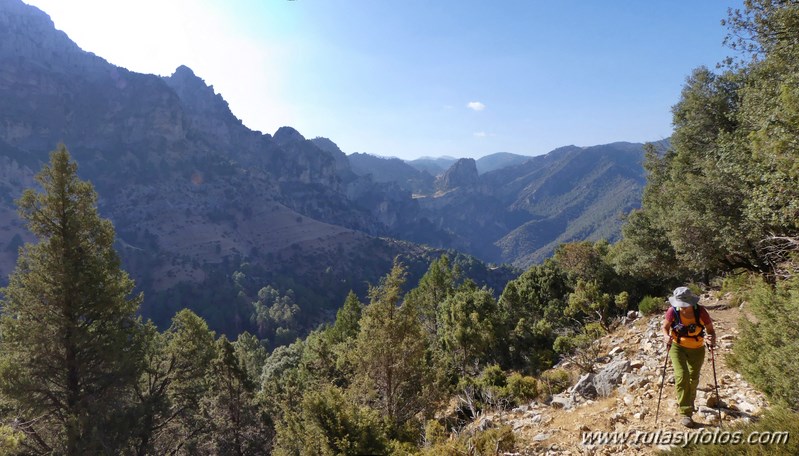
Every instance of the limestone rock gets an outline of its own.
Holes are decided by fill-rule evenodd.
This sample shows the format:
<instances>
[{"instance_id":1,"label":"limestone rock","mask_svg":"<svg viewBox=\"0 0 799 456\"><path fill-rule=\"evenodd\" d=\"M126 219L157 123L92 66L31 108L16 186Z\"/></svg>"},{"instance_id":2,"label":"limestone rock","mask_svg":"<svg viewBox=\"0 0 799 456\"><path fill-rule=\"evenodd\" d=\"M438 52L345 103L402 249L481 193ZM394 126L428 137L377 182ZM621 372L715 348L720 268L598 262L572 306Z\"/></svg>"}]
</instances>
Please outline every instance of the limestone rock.
<instances>
[{"instance_id":1,"label":"limestone rock","mask_svg":"<svg viewBox=\"0 0 799 456\"><path fill-rule=\"evenodd\" d=\"M595 376L591 372L580 377L576 384L572 387L571 392L573 395L578 394L583 397L588 399L592 399L596 398L598 394L595 386L593 382Z\"/></svg>"},{"instance_id":2,"label":"limestone rock","mask_svg":"<svg viewBox=\"0 0 799 456\"><path fill-rule=\"evenodd\" d=\"M574 405L574 402L569 396L561 394L553 395L550 405L555 408L571 409Z\"/></svg>"},{"instance_id":3,"label":"limestone rock","mask_svg":"<svg viewBox=\"0 0 799 456\"><path fill-rule=\"evenodd\" d=\"M609 364L595 376L593 382L599 395L604 396L609 396L615 387L620 384L623 374L630 371L630 362L625 359L620 359Z\"/></svg>"},{"instance_id":4,"label":"limestone rock","mask_svg":"<svg viewBox=\"0 0 799 456\"><path fill-rule=\"evenodd\" d=\"M458 187L467 187L476 184L478 180L478 173L475 160L471 158L462 158L457 161L443 174L436 180L436 186L439 190L444 191L451 190Z\"/></svg>"},{"instance_id":5,"label":"limestone rock","mask_svg":"<svg viewBox=\"0 0 799 456\"><path fill-rule=\"evenodd\" d=\"M613 356L624 352L624 350L621 346L617 346L610 350L610 351L608 354L608 355Z\"/></svg>"}]
</instances>

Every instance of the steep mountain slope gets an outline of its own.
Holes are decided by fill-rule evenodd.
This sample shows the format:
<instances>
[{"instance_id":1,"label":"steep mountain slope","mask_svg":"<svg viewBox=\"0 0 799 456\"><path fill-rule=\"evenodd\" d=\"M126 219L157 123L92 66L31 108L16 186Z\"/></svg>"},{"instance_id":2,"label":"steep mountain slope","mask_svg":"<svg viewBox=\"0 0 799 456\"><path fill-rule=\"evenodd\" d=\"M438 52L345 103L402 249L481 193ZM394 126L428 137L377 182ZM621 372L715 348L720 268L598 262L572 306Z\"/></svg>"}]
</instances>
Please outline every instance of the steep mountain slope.
<instances>
[{"instance_id":1,"label":"steep mountain slope","mask_svg":"<svg viewBox=\"0 0 799 456\"><path fill-rule=\"evenodd\" d=\"M353 172L360 176L371 175L373 180L380 183L395 182L403 189L415 193L427 194L432 191L435 178L426 171L421 171L401 160L396 158L384 158L362 153L354 153L347 156Z\"/></svg>"},{"instance_id":2,"label":"steep mountain slope","mask_svg":"<svg viewBox=\"0 0 799 456\"><path fill-rule=\"evenodd\" d=\"M445 192L459 188L470 187L474 185L478 182L478 173L475 160L470 158L464 158L457 161L445 172L437 177L436 182L436 187L438 191Z\"/></svg>"},{"instance_id":3,"label":"steep mountain slope","mask_svg":"<svg viewBox=\"0 0 799 456\"><path fill-rule=\"evenodd\" d=\"M642 164L644 153L642 144L618 142L611 144L589 147L565 146L542 156L530 157L506 153L496 154L479 159L420 159L405 163L397 159L389 160L363 154L348 155L358 173L378 175L381 183L393 183L407 191L415 173L408 171L409 165L451 163L449 168L438 173L433 189L421 192L417 185L415 202L419 206L391 213L408 222L402 225L390 224L393 236L438 247L454 248L473 254L486 261L501 263L506 262L523 267L542 261L561 243L579 240L615 240L619 236L623 215L639 206L645 178ZM433 229L421 239L418 220ZM658 149L665 150L668 146L667 140L655 144ZM481 166L485 169L498 167L488 172L480 172Z\"/></svg>"},{"instance_id":4,"label":"steep mountain slope","mask_svg":"<svg viewBox=\"0 0 799 456\"><path fill-rule=\"evenodd\" d=\"M354 175L344 154L328 139L307 140L291 127L280 128L273 136L248 129L233 114L222 97L184 65L168 77L134 73L81 50L43 12L18 0L0 0L0 183L3 197L0 202L0 273L4 279L13 268L18 246L31 239L15 214L13 203L23 189L33 185L32 177L58 143L63 141L79 164L79 174L93 183L100 196L100 213L114 222L124 263L146 295L144 313L165 325L174 310L187 306L200 312L218 330L232 334L251 328L249 300L262 285L295 290L305 324L313 325L340 305L349 288L365 295L367 283L377 281L389 268L395 256L401 256L418 276L434 251L383 237L396 228L414 232L398 214L419 212L411 195ZM425 230L420 239L437 231Z\"/></svg>"},{"instance_id":5,"label":"steep mountain slope","mask_svg":"<svg viewBox=\"0 0 799 456\"><path fill-rule=\"evenodd\" d=\"M221 95L184 65L167 77L133 73L78 48L43 12L18 0L0 0L0 183L4 197L0 202L0 270L4 277L13 267L18 245L30 239L14 214L13 199L32 184L32 177L58 142L64 141L80 165L80 175L91 180L99 192L101 212L117 226L123 260L149 298L146 308L163 304L168 296L179 303L187 297L170 294L175 287L228 277L245 265L257 265L262 286L277 281L285 288L297 288L306 308L318 316L339 304L349 287L364 292L368 281L378 280L397 254L412 262L431 253L430 249L388 239L395 238L443 249L457 249L488 261L526 266L549 255L559 242L584 239L616 238L620 223L618 216L639 204L643 178L641 145L620 143L589 148L569 146L536 158L500 153L480 161L450 158L422 159L407 163L359 154L346 156L330 138L307 139L292 127L284 126L271 135L248 129L236 118ZM233 331L248 327L247 305L218 318L233 323ZM192 296L187 306L216 299ZM479 170L509 163L515 164L479 174Z\"/></svg>"},{"instance_id":6,"label":"steep mountain slope","mask_svg":"<svg viewBox=\"0 0 799 456\"><path fill-rule=\"evenodd\" d=\"M545 155L531 158L520 165L508 167L477 176L468 185L462 183L443 192L418 199L423 214L443 231L452 233L454 246L488 261L510 262L523 268L550 256L557 244L577 240L615 239L619 236L622 215L639 205L645 178L642 166L643 148L642 144L615 143L607 145L584 148L569 146L557 149ZM456 170L454 164L452 169L438 179Z\"/></svg>"},{"instance_id":7,"label":"steep mountain slope","mask_svg":"<svg viewBox=\"0 0 799 456\"><path fill-rule=\"evenodd\" d=\"M498 152L496 153L484 156L476 160L477 171L482 174L504 168L519 165L531 159L533 157L505 152Z\"/></svg>"},{"instance_id":8,"label":"steep mountain slope","mask_svg":"<svg viewBox=\"0 0 799 456\"><path fill-rule=\"evenodd\" d=\"M425 171L433 176L437 176L447 170L451 165L457 161L457 158L446 156L440 157L423 157L413 160L407 161L408 164L421 171Z\"/></svg>"}]
</instances>

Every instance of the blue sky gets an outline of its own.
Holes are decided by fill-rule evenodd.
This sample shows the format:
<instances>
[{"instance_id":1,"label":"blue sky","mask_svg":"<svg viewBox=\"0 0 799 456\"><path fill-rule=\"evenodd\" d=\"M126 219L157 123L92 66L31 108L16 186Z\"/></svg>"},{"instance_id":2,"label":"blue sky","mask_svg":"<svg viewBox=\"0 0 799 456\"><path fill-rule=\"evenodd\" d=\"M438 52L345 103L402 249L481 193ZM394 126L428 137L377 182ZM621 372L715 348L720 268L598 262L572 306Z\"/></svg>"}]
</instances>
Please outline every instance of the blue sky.
<instances>
[{"instance_id":1,"label":"blue sky","mask_svg":"<svg viewBox=\"0 0 799 456\"><path fill-rule=\"evenodd\" d=\"M362 152L405 158L442 155L478 157L500 151L537 155L567 144L586 146L617 141L659 140L672 134L670 107L677 101L686 76L698 65L712 67L731 51L721 46L725 31L720 24L728 8L740 2L702 1L619 1L323 0L185 0L128 2L99 0L25 0L49 13L57 26L84 48L130 70L165 75L184 63L219 92L248 127L270 133L284 125L294 126L307 137L328 136L347 153Z\"/></svg>"}]
</instances>

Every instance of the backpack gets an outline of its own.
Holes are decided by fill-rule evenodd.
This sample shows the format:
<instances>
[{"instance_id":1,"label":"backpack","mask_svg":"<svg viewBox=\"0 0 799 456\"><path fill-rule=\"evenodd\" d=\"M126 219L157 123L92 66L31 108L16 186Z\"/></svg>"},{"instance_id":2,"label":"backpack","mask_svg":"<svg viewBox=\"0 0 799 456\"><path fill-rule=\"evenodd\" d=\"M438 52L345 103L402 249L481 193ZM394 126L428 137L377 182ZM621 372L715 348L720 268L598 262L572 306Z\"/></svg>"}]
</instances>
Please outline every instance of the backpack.
<instances>
[{"instance_id":1,"label":"backpack","mask_svg":"<svg viewBox=\"0 0 799 456\"><path fill-rule=\"evenodd\" d=\"M701 307L697 304L692 305L694 319L695 323L684 325L680 317L681 309L675 307L675 318L671 326L672 330L677 336L677 342L679 345L683 338L693 339L700 347L705 334L705 326L701 323L700 312Z\"/></svg>"}]
</instances>

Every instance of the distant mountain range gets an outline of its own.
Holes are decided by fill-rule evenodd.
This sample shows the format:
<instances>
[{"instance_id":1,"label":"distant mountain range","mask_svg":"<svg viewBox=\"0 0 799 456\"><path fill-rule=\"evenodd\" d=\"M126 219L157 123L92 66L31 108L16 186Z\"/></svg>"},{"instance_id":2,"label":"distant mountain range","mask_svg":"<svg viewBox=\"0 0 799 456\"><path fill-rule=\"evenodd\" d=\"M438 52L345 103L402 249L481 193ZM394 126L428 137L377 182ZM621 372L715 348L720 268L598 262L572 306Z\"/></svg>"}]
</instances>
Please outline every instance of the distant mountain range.
<instances>
[{"instance_id":1,"label":"distant mountain range","mask_svg":"<svg viewBox=\"0 0 799 456\"><path fill-rule=\"evenodd\" d=\"M362 175L370 175L381 182L393 182L405 190L414 192L421 209L414 217L428 220L434 228L449 235L446 240L447 245L475 255L487 261L507 262L523 268L550 256L559 243L580 240L617 240L623 215L639 205L645 178L643 167L643 143L619 143L588 147L566 146L541 156L531 157L505 153L493 154L477 160L470 159L428 158L406 162L396 159L384 159L363 154L349 155L354 171ZM427 170L449 162L449 167L434 177ZM661 149L668 148L668 141L655 143ZM399 233L400 237L415 240L412 235Z\"/></svg>"},{"instance_id":2,"label":"distant mountain range","mask_svg":"<svg viewBox=\"0 0 799 456\"><path fill-rule=\"evenodd\" d=\"M328 138L307 139L292 127L282 127L272 135L250 130L232 114L225 100L184 65L168 77L134 73L78 48L43 12L18 0L0 0L0 217L0 273L4 278L13 268L18 245L32 239L18 219L13 202L58 143L63 141L79 164L79 174L93 182L100 196L100 212L115 223L121 256L142 290L146 290L145 312L163 323L176 308L197 306L197 300L236 299L234 271L248 276L250 281L294 290L310 321L327 319L351 288L361 293L389 269L392 259L399 255L410 267L414 278L423 272L425 263L445 249L456 249L485 261L525 267L548 256L560 241L619 237L620 215L639 205L644 178L642 144L621 143L585 148L569 146L536 158L500 152L477 160L444 158L407 161L357 154L346 155ZM231 333L249 328L246 306L199 309L209 321L225 321L217 329ZM475 277L499 290L513 274L509 268L492 268L467 258Z\"/></svg>"}]
</instances>

